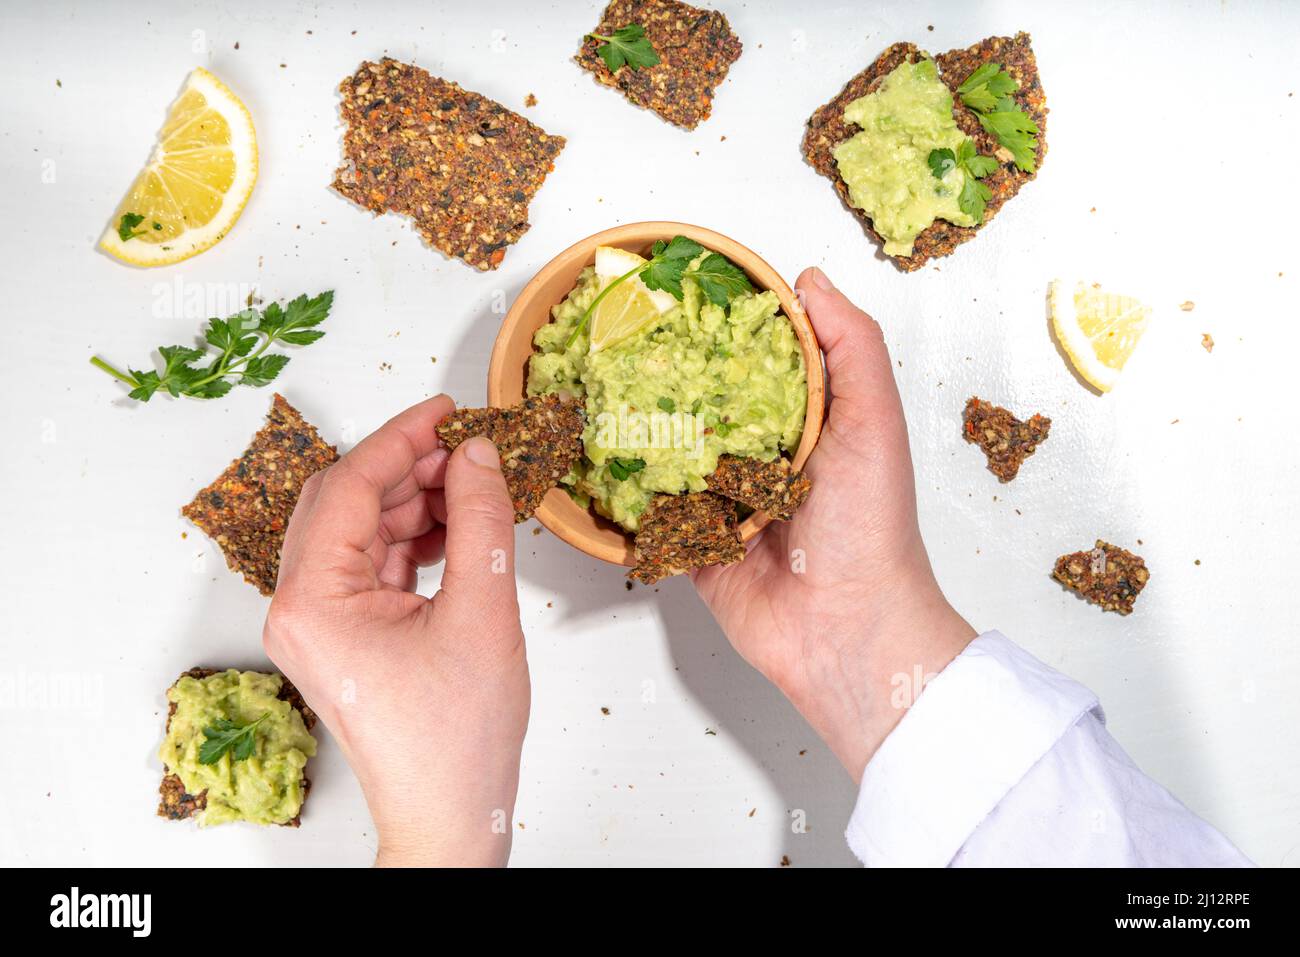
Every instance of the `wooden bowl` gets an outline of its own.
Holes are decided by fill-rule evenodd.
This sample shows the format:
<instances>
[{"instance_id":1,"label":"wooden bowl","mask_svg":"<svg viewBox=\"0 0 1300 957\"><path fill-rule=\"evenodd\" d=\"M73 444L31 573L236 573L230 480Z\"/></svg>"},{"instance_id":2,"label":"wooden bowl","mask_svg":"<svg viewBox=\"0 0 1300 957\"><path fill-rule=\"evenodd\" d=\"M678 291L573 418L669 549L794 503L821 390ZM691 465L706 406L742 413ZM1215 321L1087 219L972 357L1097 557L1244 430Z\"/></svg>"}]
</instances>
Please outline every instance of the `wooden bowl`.
<instances>
[{"instance_id":1,"label":"wooden bowl","mask_svg":"<svg viewBox=\"0 0 1300 957\"><path fill-rule=\"evenodd\" d=\"M596 246L614 246L648 257L653 242L683 235L728 258L747 273L756 288L775 292L798 337L805 363L808 386L807 410L801 442L793 457L794 468L802 468L817 441L822 424L825 401L824 373L818 343L811 325L797 297L777 272L758 255L726 236L698 226L671 222L643 222L614 227L583 239L557 255L524 287L503 321L491 355L488 374L488 402L498 408L518 404L525 396L528 362L535 351L532 342L535 331L551 320L551 308L562 302L576 284L582 269L594 263ZM578 505L562 488L550 490L535 514L541 524L569 544L598 559L627 566L635 565L632 537L618 525ZM770 520L762 513L755 513L739 525L743 541L750 541Z\"/></svg>"}]
</instances>

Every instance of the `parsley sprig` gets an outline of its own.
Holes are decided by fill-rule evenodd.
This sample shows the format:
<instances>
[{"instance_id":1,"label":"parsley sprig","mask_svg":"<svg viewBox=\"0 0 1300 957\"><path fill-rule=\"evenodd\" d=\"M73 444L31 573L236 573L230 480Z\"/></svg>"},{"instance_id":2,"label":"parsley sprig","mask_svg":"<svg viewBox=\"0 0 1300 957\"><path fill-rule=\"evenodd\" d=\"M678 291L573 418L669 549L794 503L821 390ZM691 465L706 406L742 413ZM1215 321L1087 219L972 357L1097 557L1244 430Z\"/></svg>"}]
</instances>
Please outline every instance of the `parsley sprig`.
<instances>
[{"instance_id":1,"label":"parsley sprig","mask_svg":"<svg viewBox=\"0 0 1300 957\"><path fill-rule=\"evenodd\" d=\"M607 467L611 476L620 482L626 480L631 474L642 471L646 465L645 460L640 458L627 459L614 457L608 460Z\"/></svg>"},{"instance_id":2,"label":"parsley sprig","mask_svg":"<svg viewBox=\"0 0 1300 957\"><path fill-rule=\"evenodd\" d=\"M975 70L957 90L962 102L975 113L984 129L996 138L1001 145L1010 152L1017 167L1024 172L1035 172L1038 126L1030 116L1021 110L1011 95L1021 84L998 63L988 61Z\"/></svg>"},{"instance_id":3,"label":"parsley sprig","mask_svg":"<svg viewBox=\"0 0 1300 957\"><path fill-rule=\"evenodd\" d=\"M688 270L690 263L707 251L700 244L680 234L666 243L659 239L652 248L650 259L611 281L593 300L584 313L566 342L566 348L571 347L583 330L598 305L613 288L630 278L638 275L650 290L666 290L679 301L684 300L683 277L688 275L696 281L702 293L715 305L724 306L736 295L753 290L753 286L744 272L720 254L710 251L694 269Z\"/></svg>"},{"instance_id":4,"label":"parsley sprig","mask_svg":"<svg viewBox=\"0 0 1300 957\"><path fill-rule=\"evenodd\" d=\"M250 308L225 319L211 318L205 332L206 348L196 348L177 345L160 347L158 351L163 361L162 371L129 369L123 372L97 356L90 359L92 364L131 387L130 398L146 403L160 389L174 397L185 396L208 399L224 396L237 384L261 387L273 381L290 361L288 354L266 352L274 344L306 346L320 339L326 333L314 328L327 317L332 304L333 291L326 291L312 298L302 295L282 307L274 302L261 311ZM209 358L207 365L195 364ZM216 348L215 357L207 347Z\"/></svg>"},{"instance_id":5,"label":"parsley sprig","mask_svg":"<svg viewBox=\"0 0 1300 957\"><path fill-rule=\"evenodd\" d=\"M269 711L254 721L243 724L225 718L216 720L214 724L203 729L205 739L199 749L199 763L205 765L215 764L228 750L232 755L232 761L244 761L253 755L255 747L255 732L258 726L271 715Z\"/></svg>"},{"instance_id":6,"label":"parsley sprig","mask_svg":"<svg viewBox=\"0 0 1300 957\"><path fill-rule=\"evenodd\" d=\"M974 219L977 225L982 223L987 202L992 197L991 188L979 181L997 168L998 164L996 158L977 153L973 139L966 138L955 151L945 148L932 150L927 159L933 175L940 180L956 167L965 173L962 189L958 197L959 208Z\"/></svg>"},{"instance_id":7,"label":"parsley sprig","mask_svg":"<svg viewBox=\"0 0 1300 957\"><path fill-rule=\"evenodd\" d=\"M661 62L650 41L646 36L646 31L641 25L633 23L616 30L612 35L588 34L588 38L604 41L596 50L612 73L618 71L625 63L634 70L651 67Z\"/></svg>"}]
</instances>

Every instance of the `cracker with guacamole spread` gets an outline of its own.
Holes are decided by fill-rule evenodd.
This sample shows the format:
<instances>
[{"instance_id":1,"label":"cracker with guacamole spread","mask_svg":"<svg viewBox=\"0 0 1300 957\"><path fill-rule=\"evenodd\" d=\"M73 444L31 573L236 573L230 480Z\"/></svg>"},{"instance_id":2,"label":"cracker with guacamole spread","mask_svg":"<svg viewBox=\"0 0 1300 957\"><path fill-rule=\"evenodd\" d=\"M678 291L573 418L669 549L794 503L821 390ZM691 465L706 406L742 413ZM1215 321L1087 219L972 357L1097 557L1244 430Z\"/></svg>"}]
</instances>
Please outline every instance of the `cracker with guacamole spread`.
<instances>
[{"instance_id":1,"label":"cracker with guacamole spread","mask_svg":"<svg viewBox=\"0 0 1300 957\"><path fill-rule=\"evenodd\" d=\"M265 426L255 435L250 446L213 483L202 490L181 512L220 546L231 570L239 573L266 596L274 594L284 534L304 483L311 475L338 460L337 450L322 440L316 430L280 395L275 393Z\"/></svg>"},{"instance_id":2,"label":"cracker with guacamole spread","mask_svg":"<svg viewBox=\"0 0 1300 957\"><path fill-rule=\"evenodd\" d=\"M310 733L318 720L294 686L280 675L196 667L183 673L168 691L169 703L162 754L164 769L157 815L174 821L197 817L202 825L238 820L297 827L311 784L303 770L307 758L315 754L315 742ZM243 711L260 711L256 717ZM189 788L181 773L191 780ZM216 759L203 764L203 757Z\"/></svg>"},{"instance_id":3,"label":"cracker with guacamole spread","mask_svg":"<svg viewBox=\"0 0 1300 957\"><path fill-rule=\"evenodd\" d=\"M803 143L804 157L818 172L830 179L846 206L862 219L866 229L902 271L915 271L931 260L951 254L958 245L971 239L1035 175L1046 153L1046 102L1029 36L1022 32L1012 37L990 37L970 47L934 56L938 79L951 91L953 125L944 121L941 129L924 122L927 99L925 89L905 98L901 83L890 85L889 78L905 64L920 64L928 55L911 43L899 42L885 50L874 63L851 79L841 92L811 115ZM964 223L937 217L916 234L916 208L892 210L885 195L872 197L869 183L880 182L881 163L872 158L867 142L850 144L863 129L844 116L851 103L869 116L861 101L869 95L884 92L910 111L911 124L886 124L874 136L907 138L909 142L888 144L892 157L906 157L907 170L892 170L914 187L892 195L922 195L921 185L935 186L933 208L922 213L926 219L937 210ZM857 197L835 153L853 164L869 170ZM875 218L866 212L860 203L879 200ZM1003 73L980 85L976 71L983 67L985 74ZM964 155L960 147L967 137L975 148ZM959 89L970 80L975 85L963 96ZM1017 147L1019 155L1006 146L1007 141Z\"/></svg>"},{"instance_id":4,"label":"cracker with guacamole spread","mask_svg":"<svg viewBox=\"0 0 1300 957\"><path fill-rule=\"evenodd\" d=\"M602 84L620 90L630 102L649 109L671 123L690 130L709 117L715 89L724 81L731 65L741 56L742 43L732 31L725 15L672 0L610 0L597 26L585 37L575 60Z\"/></svg>"},{"instance_id":5,"label":"cracker with guacamole spread","mask_svg":"<svg viewBox=\"0 0 1300 957\"><path fill-rule=\"evenodd\" d=\"M1122 548L1097 539L1093 550L1064 555L1057 559L1052 577L1087 601L1101 607L1103 611L1114 611L1122 615L1131 614L1137 597L1149 580L1149 572L1142 558Z\"/></svg>"},{"instance_id":6,"label":"cracker with guacamole spread","mask_svg":"<svg viewBox=\"0 0 1300 957\"><path fill-rule=\"evenodd\" d=\"M963 436L968 443L979 445L986 456L989 470L1003 483L1014 480L1024 460L1048 437L1052 420L1037 413L1027 421L1020 421L1009 410L971 396L963 412Z\"/></svg>"},{"instance_id":7,"label":"cracker with guacamole spread","mask_svg":"<svg viewBox=\"0 0 1300 957\"><path fill-rule=\"evenodd\" d=\"M515 522L523 522L532 516L544 497L571 469L582 453L582 434L585 422L582 402L551 395L529 397L519 405L508 408L459 409L447 416L435 429L446 449L453 450L463 441L476 436L486 436L497 448L506 482L515 510Z\"/></svg>"},{"instance_id":8,"label":"cracker with guacamole spread","mask_svg":"<svg viewBox=\"0 0 1300 957\"><path fill-rule=\"evenodd\" d=\"M627 576L649 585L667 577L716 564L731 564L744 559L745 551L737 526L736 506L733 502L710 491L673 495L660 494L655 496L640 517L639 528L635 538L636 566Z\"/></svg>"},{"instance_id":9,"label":"cracker with guacamole spread","mask_svg":"<svg viewBox=\"0 0 1300 957\"><path fill-rule=\"evenodd\" d=\"M503 105L415 66L384 57L380 62L365 62L340 84L342 116L348 126L343 138L344 164L336 173L332 189L376 214L392 211L412 218L422 236L434 247L481 270L495 269L503 261L505 250L529 229L528 206L566 143L563 137L552 135Z\"/></svg>"},{"instance_id":10,"label":"cracker with guacamole spread","mask_svg":"<svg viewBox=\"0 0 1300 957\"><path fill-rule=\"evenodd\" d=\"M707 478L708 490L739 502L752 509L763 512L775 520L789 521L811 491L811 480L802 472L794 471L789 461L780 455L769 463L757 459L726 454L719 457L717 470Z\"/></svg>"}]
</instances>

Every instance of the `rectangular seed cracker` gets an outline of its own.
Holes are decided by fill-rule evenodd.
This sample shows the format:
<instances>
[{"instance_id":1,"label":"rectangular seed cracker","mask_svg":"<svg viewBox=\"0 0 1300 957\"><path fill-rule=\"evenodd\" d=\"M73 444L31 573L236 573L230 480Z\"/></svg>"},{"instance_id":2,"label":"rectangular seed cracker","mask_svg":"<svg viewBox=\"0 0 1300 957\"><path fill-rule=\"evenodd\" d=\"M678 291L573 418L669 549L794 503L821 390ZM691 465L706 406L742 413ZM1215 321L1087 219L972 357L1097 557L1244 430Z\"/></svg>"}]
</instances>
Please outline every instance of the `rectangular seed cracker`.
<instances>
[{"instance_id":1,"label":"rectangular seed cracker","mask_svg":"<svg viewBox=\"0 0 1300 957\"><path fill-rule=\"evenodd\" d=\"M651 110L669 122L689 130L709 117L715 89L724 81L730 67L740 56L743 48L724 14L671 0L611 0L592 33L608 37L621 28L634 24L642 26L661 62L653 66L635 69L626 64L613 74L596 50L604 41L587 36L574 59L602 84L620 90L630 102Z\"/></svg>"},{"instance_id":2,"label":"rectangular seed cracker","mask_svg":"<svg viewBox=\"0 0 1300 957\"><path fill-rule=\"evenodd\" d=\"M267 596L274 594L284 533L303 486L309 476L338 460L336 448L324 442L308 422L277 392L263 428L257 432L247 450L182 510L182 514L218 543L230 567Z\"/></svg>"},{"instance_id":3,"label":"rectangular seed cracker","mask_svg":"<svg viewBox=\"0 0 1300 957\"><path fill-rule=\"evenodd\" d=\"M495 269L503 260L506 249L529 229L528 206L566 143L564 137L552 135L501 104L412 65L386 58L378 62L365 62L340 84L342 115L348 126L343 138L344 165L337 171L331 188L377 215L388 210L411 217L424 238L436 248L481 270Z\"/></svg>"},{"instance_id":4,"label":"rectangular seed cracker","mask_svg":"<svg viewBox=\"0 0 1300 957\"><path fill-rule=\"evenodd\" d=\"M627 576L649 585L667 577L716 564L730 564L744 559L745 550L738 531L734 502L713 493L707 491L675 495L656 494L639 519L639 530L635 539L636 566Z\"/></svg>"},{"instance_id":5,"label":"rectangular seed cracker","mask_svg":"<svg viewBox=\"0 0 1300 957\"><path fill-rule=\"evenodd\" d=\"M439 437L448 450L454 450L461 442L476 436L486 436L496 447L501 459L502 469L515 510L515 522L523 522L533 514L546 494L569 472L582 453L581 439L585 421L582 402L575 400L563 400L554 394L529 397L519 405L507 408L457 409L435 428Z\"/></svg>"}]
</instances>

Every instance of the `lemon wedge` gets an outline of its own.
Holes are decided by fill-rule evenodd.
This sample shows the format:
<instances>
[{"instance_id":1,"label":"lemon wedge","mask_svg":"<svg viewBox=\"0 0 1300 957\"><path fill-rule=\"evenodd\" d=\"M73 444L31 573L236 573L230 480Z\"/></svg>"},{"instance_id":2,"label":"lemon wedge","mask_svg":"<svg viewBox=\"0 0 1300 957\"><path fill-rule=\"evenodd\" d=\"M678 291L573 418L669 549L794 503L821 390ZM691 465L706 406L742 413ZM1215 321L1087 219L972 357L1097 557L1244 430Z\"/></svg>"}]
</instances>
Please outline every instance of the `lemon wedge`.
<instances>
[{"instance_id":1,"label":"lemon wedge","mask_svg":"<svg viewBox=\"0 0 1300 957\"><path fill-rule=\"evenodd\" d=\"M1097 284L1076 283L1072 289L1060 280L1053 280L1049 294L1049 311L1054 331L1075 370L1090 384L1103 393L1111 390L1149 323L1151 310L1136 299L1103 291Z\"/></svg>"},{"instance_id":2,"label":"lemon wedge","mask_svg":"<svg viewBox=\"0 0 1300 957\"><path fill-rule=\"evenodd\" d=\"M179 97L171 106L150 161L136 179L99 242L102 249L120 260L140 266L157 266L178 262L208 249L222 239L238 219L254 187L258 170L258 151L252 119L244 104L213 74L199 67L191 73Z\"/></svg>"},{"instance_id":3,"label":"lemon wedge","mask_svg":"<svg viewBox=\"0 0 1300 957\"><path fill-rule=\"evenodd\" d=\"M666 290L650 290L638 276L625 279L601 298L590 318L590 352L594 353L634 334L669 311L678 301ZM633 253L615 247L601 246L596 248L595 269L602 293L617 279L645 264L647 260Z\"/></svg>"}]
</instances>

